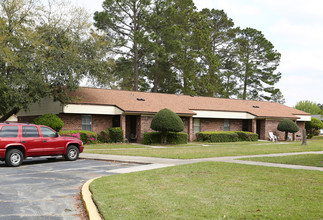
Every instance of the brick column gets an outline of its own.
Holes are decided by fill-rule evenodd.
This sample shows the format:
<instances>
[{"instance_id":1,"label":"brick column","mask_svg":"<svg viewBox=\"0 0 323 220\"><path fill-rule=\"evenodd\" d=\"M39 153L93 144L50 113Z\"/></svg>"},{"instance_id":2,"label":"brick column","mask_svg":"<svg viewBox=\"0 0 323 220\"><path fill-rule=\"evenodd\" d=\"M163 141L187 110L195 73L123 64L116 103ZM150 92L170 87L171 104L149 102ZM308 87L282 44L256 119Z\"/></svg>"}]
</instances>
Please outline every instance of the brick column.
<instances>
[{"instance_id":1,"label":"brick column","mask_svg":"<svg viewBox=\"0 0 323 220\"><path fill-rule=\"evenodd\" d=\"M123 138L125 142L126 134L126 116L124 115L120 115L120 125L123 131Z\"/></svg>"},{"instance_id":2,"label":"brick column","mask_svg":"<svg viewBox=\"0 0 323 220\"><path fill-rule=\"evenodd\" d=\"M193 121L193 117L189 117L188 120L188 131L187 129L188 133L188 141L191 142L192 142L194 138L194 134Z\"/></svg>"},{"instance_id":3,"label":"brick column","mask_svg":"<svg viewBox=\"0 0 323 220\"><path fill-rule=\"evenodd\" d=\"M256 133L257 133L257 122L256 124L257 120L256 119L252 119L252 127L251 125L252 129L251 127L251 132Z\"/></svg>"}]
</instances>

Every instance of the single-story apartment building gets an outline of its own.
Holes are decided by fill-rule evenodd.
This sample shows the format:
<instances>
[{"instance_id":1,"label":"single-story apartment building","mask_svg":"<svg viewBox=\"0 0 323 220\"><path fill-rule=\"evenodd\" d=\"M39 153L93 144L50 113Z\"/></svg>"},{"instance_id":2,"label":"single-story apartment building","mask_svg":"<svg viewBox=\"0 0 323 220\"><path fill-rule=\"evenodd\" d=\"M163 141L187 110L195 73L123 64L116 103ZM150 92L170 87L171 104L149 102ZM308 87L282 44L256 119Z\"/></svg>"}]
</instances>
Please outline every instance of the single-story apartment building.
<instances>
[{"instance_id":1,"label":"single-story apartment building","mask_svg":"<svg viewBox=\"0 0 323 220\"><path fill-rule=\"evenodd\" d=\"M257 133L260 139L269 140L269 132L272 132L282 140L285 134L277 130L278 123L283 119L291 119L299 126L300 130L298 133L300 135L305 126L305 121L311 121L311 115L305 112L278 103L261 101L231 99L207 97L172 94L128 91L91 88L85 88L83 87L70 94L75 99L70 103L63 105L50 99L44 99L42 102L31 105L28 111L19 111L18 116L19 122L32 122L37 116L49 113L57 114L64 122L63 130L88 130L96 132L112 127L121 127L124 132L124 137L130 141L137 142L141 142L143 138L143 133L153 131L149 128L153 117L160 109L168 108L180 116L184 122L185 128L184 132L188 133L188 137L189 141L194 141L196 132L205 131L247 131Z\"/></svg>"}]
</instances>

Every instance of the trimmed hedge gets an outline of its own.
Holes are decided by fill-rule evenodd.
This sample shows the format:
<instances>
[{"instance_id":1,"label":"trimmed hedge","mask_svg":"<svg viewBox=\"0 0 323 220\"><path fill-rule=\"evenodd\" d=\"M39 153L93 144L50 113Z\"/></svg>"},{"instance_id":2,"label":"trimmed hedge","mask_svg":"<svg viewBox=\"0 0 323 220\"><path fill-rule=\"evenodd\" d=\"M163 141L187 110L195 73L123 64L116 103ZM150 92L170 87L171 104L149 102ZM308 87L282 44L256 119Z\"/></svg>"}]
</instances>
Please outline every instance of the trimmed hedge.
<instances>
[{"instance_id":1,"label":"trimmed hedge","mask_svg":"<svg viewBox=\"0 0 323 220\"><path fill-rule=\"evenodd\" d=\"M187 133L177 132L168 132L167 137L167 144L186 144L188 141L188 137ZM146 132L145 134L144 132L144 137L142 143L147 145L156 144L161 144L161 133L159 132Z\"/></svg>"},{"instance_id":2,"label":"trimmed hedge","mask_svg":"<svg viewBox=\"0 0 323 220\"><path fill-rule=\"evenodd\" d=\"M98 140L103 143L109 143L111 142L110 137L110 133L108 129L104 130L102 130L98 135Z\"/></svg>"},{"instance_id":3,"label":"trimmed hedge","mask_svg":"<svg viewBox=\"0 0 323 220\"><path fill-rule=\"evenodd\" d=\"M56 131L59 132L62 128L64 126L64 122L56 115L54 114L50 114L50 113L38 117L33 120L33 124L42 125L44 125L50 127Z\"/></svg>"},{"instance_id":4,"label":"trimmed hedge","mask_svg":"<svg viewBox=\"0 0 323 220\"><path fill-rule=\"evenodd\" d=\"M94 144L98 143L98 137L96 133L95 132L80 130L70 130L66 131L61 131L58 133L62 136L66 136L78 138L80 140L85 144Z\"/></svg>"},{"instance_id":5,"label":"trimmed hedge","mask_svg":"<svg viewBox=\"0 0 323 220\"><path fill-rule=\"evenodd\" d=\"M258 139L258 135L254 133L250 132L236 131L216 131L212 132L200 132L196 134L197 138L196 140L202 142L228 142L247 141L257 141Z\"/></svg>"},{"instance_id":6,"label":"trimmed hedge","mask_svg":"<svg viewBox=\"0 0 323 220\"><path fill-rule=\"evenodd\" d=\"M123 139L123 130L119 127L114 127L112 128L108 128L110 138L110 142L112 142L117 143L125 141Z\"/></svg>"}]
</instances>

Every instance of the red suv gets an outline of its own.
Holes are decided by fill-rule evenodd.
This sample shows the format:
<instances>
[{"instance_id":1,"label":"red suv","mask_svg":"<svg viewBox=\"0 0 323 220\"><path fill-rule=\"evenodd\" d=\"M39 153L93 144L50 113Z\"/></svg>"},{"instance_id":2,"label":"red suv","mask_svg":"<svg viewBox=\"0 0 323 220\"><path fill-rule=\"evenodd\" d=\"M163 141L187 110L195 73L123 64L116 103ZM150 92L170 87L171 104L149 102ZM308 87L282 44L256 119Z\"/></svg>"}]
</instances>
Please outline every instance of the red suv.
<instances>
[{"instance_id":1,"label":"red suv","mask_svg":"<svg viewBox=\"0 0 323 220\"><path fill-rule=\"evenodd\" d=\"M18 123L12 124L0 123L0 160L5 162L8 166L12 166L16 167L22 164L24 158L28 157L47 156L52 156L63 155L66 160L73 161L78 159L79 153L83 152L83 142L75 138L69 137L62 137L56 132L52 129L46 126L41 125L27 124Z\"/></svg>"}]
</instances>

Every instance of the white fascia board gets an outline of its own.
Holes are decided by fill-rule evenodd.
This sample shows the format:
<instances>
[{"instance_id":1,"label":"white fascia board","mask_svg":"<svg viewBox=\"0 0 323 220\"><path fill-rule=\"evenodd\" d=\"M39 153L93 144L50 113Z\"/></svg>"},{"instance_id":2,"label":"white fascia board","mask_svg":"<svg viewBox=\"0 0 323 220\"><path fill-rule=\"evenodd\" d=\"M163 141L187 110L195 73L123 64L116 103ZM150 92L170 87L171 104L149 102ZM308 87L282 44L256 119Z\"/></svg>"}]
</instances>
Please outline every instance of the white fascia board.
<instances>
[{"instance_id":1,"label":"white fascia board","mask_svg":"<svg viewBox=\"0 0 323 220\"><path fill-rule=\"evenodd\" d=\"M63 113L82 114L89 114L112 115L120 115L124 112L118 108L114 106L109 106L95 105L77 104L69 104L63 107Z\"/></svg>"},{"instance_id":2,"label":"white fascia board","mask_svg":"<svg viewBox=\"0 0 323 220\"><path fill-rule=\"evenodd\" d=\"M60 102L56 101L54 102L52 98L45 98L41 100L40 103L34 103L30 105L27 111L21 110L16 115L21 117L24 116L37 116L47 114L49 113L54 114L58 114L62 112L62 106Z\"/></svg>"},{"instance_id":3,"label":"white fascia board","mask_svg":"<svg viewBox=\"0 0 323 220\"><path fill-rule=\"evenodd\" d=\"M311 115L294 115L300 119L295 120L298 121L311 121Z\"/></svg>"},{"instance_id":4,"label":"white fascia board","mask_svg":"<svg viewBox=\"0 0 323 220\"><path fill-rule=\"evenodd\" d=\"M235 112L217 111L210 111L192 110L197 114L192 117L195 118L214 118L233 119L255 119L255 116L250 114L246 112Z\"/></svg>"}]
</instances>

